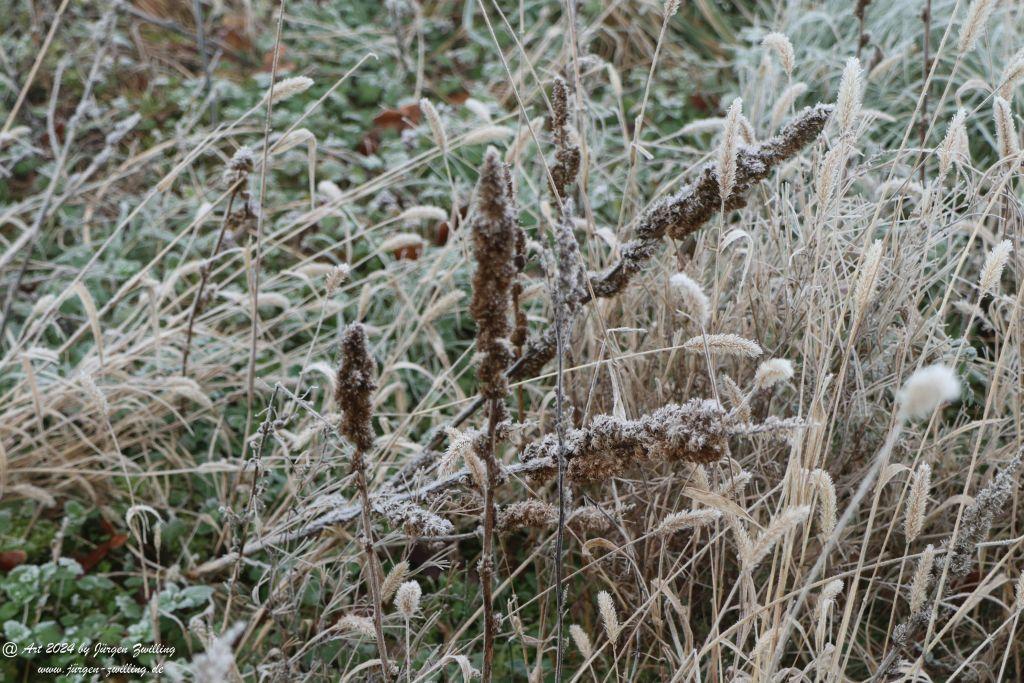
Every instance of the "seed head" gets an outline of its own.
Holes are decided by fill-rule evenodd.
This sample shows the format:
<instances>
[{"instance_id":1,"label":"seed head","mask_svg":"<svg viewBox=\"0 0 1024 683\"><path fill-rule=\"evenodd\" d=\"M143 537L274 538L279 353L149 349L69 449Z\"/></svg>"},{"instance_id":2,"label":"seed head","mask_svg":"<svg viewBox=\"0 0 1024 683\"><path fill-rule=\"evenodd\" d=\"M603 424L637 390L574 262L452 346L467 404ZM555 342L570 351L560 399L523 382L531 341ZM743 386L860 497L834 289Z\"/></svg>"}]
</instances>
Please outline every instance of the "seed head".
<instances>
[{"instance_id":1,"label":"seed head","mask_svg":"<svg viewBox=\"0 0 1024 683\"><path fill-rule=\"evenodd\" d=\"M699 284L684 273L680 272L672 275L669 281L673 294L677 297L681 310L701 325L706 325L710 318L710 301Z\"/></svg>"},{"instance_id":2,"label":"seed head","mask_svg":"<svg viewBox=\"0 0 1024 683\"><path fill-rule=\"evenodd\" d=\"M742 114L742 102L741 98L735 98L728 111L725 121L722 139L718 150L716 170L721 200L727 201L732 192L736 178L738 148L741 130L740 118Z\"/></svg>"},{"instance_id":3,"label":"seed head","mask_svg":"<svg viewBox=\"0 0 1024 683\"><path fill-rule=\"evenodd\" d=\"M422 589L417 581L413 580L404 582L400 585L395 596L395 605L398 610L406 619L410 619L419 611Z\"/></svg>"},{"instance_id":4,"label":"seed head","mask_svg":"<svg viewBox=\"0 0 1024 683\"><path fill-rule=\"evenodd\" d=\"M786 35L777 32L773 32L766 35L763 39L761 45L765 48L773 51L777 53L781 64L788 77L791 77L795 64L795 55L792 43Z\"/></svg>"},{"instance_id":5,"label":"seed head","mask_svg":"<svg viewBox=\"0 0 1024 683\"><path fill-rule=\"evenodd\" d=\"M960 382L953 370L940 364L936 364L918 370L907 379L897 396L902 417L916 419L928 418L941 404L956 400L960 393Z\"/></svg>"},{"instance_id":6,"label":"seed head","mask_svg":"<svg viewBox=\"0 0 1024 683\"><path fill-rule=\"evenodd\" d=\"M268 89L267 94L271 99L271 103L277 103L288 99L309 89L314 83L313 79L303 76L298 76L284 79L274 84L272 89Z\"/></svg>"},{"instance_id":7,"label":"seed head","mask_svg":"<svg viewBox=\"0 0 1024 683\"><path fill-rule=\"evenodd\" d=\"M354 323L345 328L341 342L341 363L338 370L335 388L335 399L342 413L340 431L359 451L366 452L372 448L374 436L371 423L372 411L372 397L377 388L375 380L376 365L369 351L365 329L360 323Z\"/></svg>"}]
</instances>

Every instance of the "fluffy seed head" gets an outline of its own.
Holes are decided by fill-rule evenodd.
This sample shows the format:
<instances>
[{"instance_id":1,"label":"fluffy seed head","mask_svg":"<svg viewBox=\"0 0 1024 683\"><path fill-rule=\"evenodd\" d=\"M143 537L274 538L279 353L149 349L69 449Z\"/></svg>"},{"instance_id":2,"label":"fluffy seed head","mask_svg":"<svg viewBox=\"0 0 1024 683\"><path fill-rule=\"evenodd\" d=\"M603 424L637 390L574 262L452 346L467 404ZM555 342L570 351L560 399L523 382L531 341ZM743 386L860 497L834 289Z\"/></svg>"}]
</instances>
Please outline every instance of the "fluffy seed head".
<instances>
[{"instance_id":1,"label":"fluffy seed head","mask_svg":"<svg viewBox=\"0 0 1024 683\"><path fill-rule=\"evenodd\" d=\"M619 621L617 611L613 599L607 591L600 591L597 597L599 612L601 619L607 635L610 641L616 642L621 631L621 626Z\"/></svg>"},{"instance_id":2,"label":"fluffy seed head","mask_svg":"<svg viewBox=\"0 0 1024 683\"><path fill-rule=\"evenodd\" d=\"M989 252L984 263L979 280L979 287L982 295L992 292L998 289L1002 273L1006 266L1013 249L1012 242L1004 239Z\"/></svg>"},{"instance_id":3,"label":"fluffy seed head","mask_svg":"<svg viewBox=\"0 0 1024 683\"><path fill-rule=\"evenodd\" d=\"M828 600L835 600L838 595L842 592L845 583L840 579L834 579L826 584L822 590L822 598Z\"/></svg>"},{"instance_id":4,"label":"fluffy seed head","mask_svg":"<svg viewBox=\"0 0 1024 683\"><path fill-rule=\"evenodd\" d=\"M399 587L395 597L395 605L399 612L407 619L412 617L419 611L422 589L416 580L403 582Z\"/></svg>"},{"instance_id":5,"label":"fluffy seed head","mask_svg":"<svg viewBox=\"0 0 1024 683\"><path fill-rule=\"evenodd\" d=\"M954 163L961 164L968 164L970 159L969 150L969 143L965 124L967 113L965 109L959 109L948 125L946 134L937 151L939 159L939 181L943 180Z\"/></svg>"},{"instance_id":6,"label":"fluffy seed head","mask_svg":"<svg viewBox=\"0 0 1024 683\"><path fill-rule=\"evenodd\" d=\"M755 358L761 355L763 351L757 343L734 334L711 334L696 336L686 341L682 347L687 351L697 353L703 353L706 346L711 355L720 355L743 356Z\"/></svg>"},{"instance_id":7,"label":"fluffy seed head","mask_svg":"<svg viewBox=\"0 0 1024 683\"><path fill-rule=\"evenodd\" d=\"M448 142L446 133L439 114L433 104L427 98L422 98L419 105L431 131L435 144L443 151L447 151L448 147Z\"/></svg>"},{"instance_id":8,"label":"fluffy seed head","mask_svg":"<svg viewBox=\"0 0 1024 683\"><path fill-rule=\"evenodd\" d=\"M381 600L384 602L388 601L397 591L404 581L408 574L409 568L409 563L403 560L395 565L387 575L384 580L381 587Z\"/></svg>"},{"instance_id":9,"label":"fluffy seed head","mask_svg":"<svg viewBox=\"0 0 1024 683\"><path fill-rule=\"evenodd\" d=\"M572 624L569 628L569 633L575 644L584 658L589 660L593 654L593 649L589 637L583 629L577 624Z\"/></svg>"},{"instance_id":10,"label":"fluffy seed head","mask_svg":"<svg viewBox=\"0 0 1024 683\"><path fill-rule=\"evenodd\" d=\"M448 213L439 207L426 205L420 205L405 209L398 217L399 220L407 222L425 221L444 221L448 219Z\"/></svg>"},{"instance_id":11,"label":"fluffy seed head","mask_svg":"<svg viewBox=\"0 0 1024 683\"><path fill-rule=\"evenodd\" d=\"M882 255L882 240L876 240L869 249L860 268L854 294L855 310L859 313L863 311L873 297L876 287Z\"/></svg>"},{"instance_id":12,"label":"fluffy seed head","mask_svg":"<svg viewBox=\"0 0 1024 683\"><path fill-rule=\"evenodd\" d=\"M816 469L808 473L810 482L814 484L817 490L819 513L819 522L821 537L826 538L830 537L835 528L837 512L837 498L834 483L829 473L823 469Z\"/></svg>"},{"instance_id":13,"label":"fluffy seed head","mask_svg":"<svg viewBox=\"0 0 1024 683\"><path fill-rule=\"evenodd\" d=\"M791 77L795 64L795 55L793 46L788 37L781 33L773 32L766 35L761 42L762 47L777 53L781 64L787 75Z\"/></svg>"},{"instance_id":14,"label":"fluffy seed head","mask_svg":"<svg viewBox=\"0 0 1024 683\"><path fill-rule=\"evenodd\" d=\"M277 103L288 99L309 89L314 83L313 79L303 76L298 76L284 79L274 84L272 89L268 89L267 94L271 99L272 103Z\"/></svg>"},{"instance_id":15,"label":"fluffy seed head","mask_svg":"<svg viewBox=\"0 0 1024 683\"><path fill-rule=\"evenodd\" d=\"M910 610L912 614L921 610L927 598L929 586L931 582L935 555L935 547L929 543L918 562L911 585L910 598Z\"/></svg>"},{"instance_id":16,"label":"fluffy seed head","mask_svg":"<svg viewBox=\"0 0 1024 683\"><path fill-rule=\"evenodd\" d=\"M960 394L960 381L952 369L940 364L935 364L916 371L907 379L897 396L901 413L905 417L916 419L928 418L941 404L956 400Z\"/></svg>"},{"instance_id":17,"label":"fluffy seed head","mask_svg":"<svg viewBox=\"0 0 1024 683\"><path fill-rule=\"evenodd\" d=\"M741 130L740 118L742 114L742 102L741 98L735 98L728 111L725 121L722 139L718 149L716 170L719 187L720 196L723 201L727 200L731 194L736 179L737 156Z\"/></svg>"},{"instance_id":18,"label":"fluffy seed head","mask_svg":"<svg viewBox=\"0 0 1024 683\"><path fill-rule=\"evenodd\" d=\"M926 463L921 463L915 472L907 502L904 526L905 536L908 543L916 539L920 534L923 528L931 480L931 467Z\"/></svg>"},{"instance_id":19,"label":"fluffy seed head","mask_svg":"<svg viewBox=\"0 0 1024 683\"><path fill-rule=\"evenodd\" d=\"M1020 145L1011 109L1008 101L1002 97L997 95L994 99L993 108L995 125L997 137L997 147L1001 159L1015 159L1020 153Z\"/></svg>"},{"instance_id":20,"label":"fluffy seed head","mask_svg":"<svg viewBox=\"0 0 1024 683\"><path fill-rule=\"evenodd\" d=\"M1012 100L1013 92L1017 86L1024 78L1024 48L1022 48L1011 58L1001 75L999 85L997 92L999 96L1007 100Z\"/></svg>"},{"instance_id":21,"label":"fluffy seed head","mask_svg":"<svg viewBox=\"0 0 1024 683\"><path fill-rule=\"evenodd\" d=\"M658 526L654 533L667 536L682 530L702 527L708 525L721 517L721 511L709 508L693 510L684 510L667 515Z\"/></svg>"},{"instance_id":22,"label":"fluffy seed head","mask_svg":"<svg viewBox=\"0 0 1024 683\"><path fill-rule=\"evenodd\" d=\"M856 57L852 57L847 60L842 76L836 106L836 120L841 134L845 135L852 131L853 126L861 111L863 94L862 69L859 61Z\"/></svg>"},{"instance_id":23,"label":"fluffy seed head","mask_svg":"<svg viewBox=\"0 0 1024 683\"><path fill-rule=\"evenodd\" d=\"M1024 570L1019 575L1015 587L1015 610L1019 612L1024 611Z\"/></svg>"},{"instance_id":24,"label":"fluffy seed head","mask_svg":"<svg viewBox=\"0 0 1024 683\"><path fill-rule=\"evenodd\" d=\"M775 358L762 362L757 368L754 379L754 386L756 390L763 390L771 387L779 383L789 381L794 375L794 368L793 364L790 360L781 358Z\"/></svg>"},{"instance_id":25,"label":"fluffy seed head","mask_svg":"<svg viewBox=\"0 0 1024 683\"><path fill-rule=\"evenodd\" d=\"M984 31L995 5L994 0L974 0L969 8L964 22L962 26L957 46L958 52L962 55L974 50L978 40Z\"/></svg>"},{"instance_id":26,"label":"fluffy seed head","mask_svg":"<svg viewBox=\"0 0 1024 683\"><path fill-rule=\"evenodd\" d=\"M702 325L706 325L710 317L710 302L700 285L694 280L684 273L680 272L673 274L670 278L670 287L678 300L681 310Z\"/></svg>"}]
</instances>

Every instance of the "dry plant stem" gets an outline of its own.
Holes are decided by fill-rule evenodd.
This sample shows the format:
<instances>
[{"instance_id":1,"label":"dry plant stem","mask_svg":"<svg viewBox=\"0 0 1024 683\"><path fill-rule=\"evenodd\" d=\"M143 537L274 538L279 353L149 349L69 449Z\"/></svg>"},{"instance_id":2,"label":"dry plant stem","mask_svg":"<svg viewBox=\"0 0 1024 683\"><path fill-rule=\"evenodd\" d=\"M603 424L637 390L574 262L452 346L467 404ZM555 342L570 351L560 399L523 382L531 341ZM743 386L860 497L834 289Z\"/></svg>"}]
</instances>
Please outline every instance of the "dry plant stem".
<instances>
[{"instance_id":1,"label":"dry plant stem","mask_svg":"<svg viewBox=\"0 0 1024 683\"><path fill-rule=\"evenodd\" d=\"M782 632L779 637L770 669L775 670L782 655L782 646L787 642L792 628L813 586L823 572L830 556L836 547L843 532L853 519L865 497L889 459L892 450L902 431L903 421L901 416L892 426L882 447L876 455L867 473L863 475L861 482L825 545L819 552L818 560L808 573L800 578L803 587L788 611L783 621ZM863 569L864 557L862 552L856 571L857 576ZM848 598L852 603L853 595Z\"/></svg>"},{"instance_id":2,"label":"dry plant stem","mask_svg":"<svg viewBox=\"0 0 1024 683\"><path fill-rule=\"evenodd\" d=\"M367 562L370 589L374 615L374 626L379 656L381 660L381 670L385 680L390 680L390 666L384 638L382 617L383 609L381 593L382 571L376 552L370 519L371 510L366 479L364 454L358 447L353 455L351 468L355 476L360 499L360 515L364 539L362 543Z\"/></svg>"},{"instance_id":3,"label":"dry plant stem","mask_svg":"<svg viewBox=\"0 0 1024 683\"><path fill-rule=\"evenodd\" d=\"M188 361L190 353L195 321L202 305L202 297L210 275L210 262L220 251L229 221L234 200L242 185L240 181L232 190L227 203L226 210L216 241L209 260L202 268L200 282L191 308L187 325L185 345L182 354L182 376L187 376Z\"/></svg>"},{"instance_id":4,"label":"dry plant stem","mask_svg":"<svg viewBox=\"0 0 1024 683\"><path fill-rule=\"evenodd\" d=\"M564 647L563 630L564 611L563 566L564 542L566 519L565 463L564 378L564 352L565 342L562 321L556 319L556 328L558 335L556 390L556 430L558 441L557 464L557 480L558 514L555 549L556 632L556 658L555 679L557 683L562 680ZM563 307L557 306L556 312Z\"/></svg>"},{"instance_id":5,"label":"dry plant stem","mask_svg":"<svg viewBox=\"0 0 1024 683\"><path fill-rule=\"evenodd\" d=\"M487 471L487 484L485 492L482 555L479 569L483 599L484 643L484 657L482 674L484 683L489 683L492 679L496 625L494 611L493 583L494 579L494 546L496 511L494 495L499 480L499 467L495 457L496 435L499 413L501 408L499 399L492 399L489 408L488 430L486 440L485 462Z\"/></svg>"},{"instance_id":6,"label":"dry plant stem","mask_svg":"<svg viewBox=\"0 0 1024 683\"><path fill-rule=\"evenodd\" d=\"M262 238L265 209L264 204L266 193L268 160L270 147L269 141L274 100L274 83L277 78L278 66L286 0L281 0L279 10L271 72L271 83L266 100L266 114L264 123L262 157L257 221L250 295L252 303L249 356L247 369L246 422L245 435L249 434L252 421L252 408L254 395L257 349L259 330L259 302L260 273L262 257Z\"/></svg>"},{"instance_id":7,"label":"dry plant stem","mask_svg":"<svg viewBox=\"0 0 1024 683\"><path fill-rule=\"evenodd\" d=\"M921 112L920 131L920 152L918 161L920 181L923 185L925 181L925 166L924 161L926 153L925 148L928 125L928 99L930 48L931 14L931 0L926 0L921 16L923 24L923 70L924 87Z\"/></svg>"},{"instance_id":8,"label":"dry plant stem","mask_svg":"<svg viewBox=\"0 0 1024 683\"><path fill-rule=\"evenodd\" d=\"M257 489L261 476L259 469L262 465L262 458L266 444L274 428L275 415L274 407L278 393L276 387L267 408L267 417L260 429L260 442L252 461L254 468L244 520L238 544L240 549L244 549L255 511L255 501L257 493ZM239 552L232 568L231 578L228 584L228 593L221 627L222 631L227 628L229 623L235 589L239 574L243 555Z\"/></svg>"}]
</instances>

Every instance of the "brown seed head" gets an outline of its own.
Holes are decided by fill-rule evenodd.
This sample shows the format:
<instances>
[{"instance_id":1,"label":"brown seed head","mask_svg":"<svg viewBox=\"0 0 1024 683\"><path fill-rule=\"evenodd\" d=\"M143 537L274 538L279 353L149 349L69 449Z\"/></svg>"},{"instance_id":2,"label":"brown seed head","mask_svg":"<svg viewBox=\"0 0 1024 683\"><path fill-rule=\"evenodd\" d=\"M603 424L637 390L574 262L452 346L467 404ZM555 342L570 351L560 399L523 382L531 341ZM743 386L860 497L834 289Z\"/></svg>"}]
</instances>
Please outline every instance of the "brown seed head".
<instances>
[{"instance_id":1,"label":"brown seed head","mask_svg":"<svg viewBox=\"0 0 1024 683\"><path fill-rule=\"evenodd\" d=\"M372 410L372 396L377 387L374 377L376 369L374 361L369 353L366 334L362 325L357 323L347 326L342 335L341 348L341 363L338 370L335 393L335 399L342 413L340 428L341 432L358 450L365 452L372 448L374 436L371 424Z\"/></svg>"}]
</instances>

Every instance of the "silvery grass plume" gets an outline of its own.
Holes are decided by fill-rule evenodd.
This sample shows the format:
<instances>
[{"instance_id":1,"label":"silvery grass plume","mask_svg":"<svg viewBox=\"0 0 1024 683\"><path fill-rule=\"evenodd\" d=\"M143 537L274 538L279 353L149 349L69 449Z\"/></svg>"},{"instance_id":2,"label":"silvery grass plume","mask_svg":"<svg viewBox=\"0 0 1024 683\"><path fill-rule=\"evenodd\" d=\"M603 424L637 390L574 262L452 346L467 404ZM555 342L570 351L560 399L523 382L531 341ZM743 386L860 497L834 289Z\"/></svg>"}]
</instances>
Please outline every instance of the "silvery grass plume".
<instances>
[{"instance_id":1,"label":"silvery grass plume","mask_svg":"<svg viewBox=\"0 0 1024 683\"><path fill-rule=\"evenodd\" d=\"M937 149L939 161L939 173L936 183L941 184L954 164L965 165L970 162L969 142L965 123L968 112L961 107L949 122L945 136Z\"/></svg>"},{"instance_id":2,"label":"silvery grass plume","mask_svg":"<svg viewBox=\"0 0 1024 683\"><path fill-rule=\"evenodd\" d=\"M408 561L403 560L396 564L389 572L382 583L381 595L383 603L389 601L395 594L408 575L410 567Z\"/></svg>"},{"instance_id":3,"label":"silvery grass plume","mask_svg":"<svg viewBox=\"0 0 1024 683\"><path fill-rule=\"evenodd\" d=\"M740 118L742 114L742 102L741 98L735 98L730 106L725 119L724 127L716 158L716 170L719 188L719 193L723 202L728 200L736 183L738 145L740 140Z\"/></svg>"},{"instance_id":4,"label":"silvery grass plume","mask_svg":"<svg viewBox=\"0 0 1024 683\"><path fill-rule=\"evenodd\" d=\"M680 310L702 326L707 324L710 318L711 308L710 301L700 285L685 273L679 272L671 276L669 282L672 293L678 301L678 305Z\"/></svg>"},{"instance_id":5,"label":"silvery grass plume","mask_svg":"<svg viewBox=\"0 0 1024 683\"><path fill-rule=\"evenodd\" d=\"M437 147L446 153L448 148L448 140L447 135L439 114L430 100L422 98L419 104L420 110L423 114L431 131L432 136Z\"/></svg>"},{"instance_id":6,"label":"silvery grass plume","mask_svg":"<svg viewBox=\"0 0 1024 683\"><path fill-rule=\"evenodd\" d=\"M854 304L857 315L862 314L875 295L882 257L882 240L875 240L867 252L857 275L857 281L854 293Z\"/></svg>"},{"instance_id":7,"label":"silvery grass plume","mask_svg":"<svg viewBox=\"0 0 1024 683\"><path fill-rule=\"evenodd\" d=\"M932 573L935 559L935 545L929 544L919 558L911 584L909 599L909 608L911 613L919 612L925 605L929 587L933 579Z\"/></svg>"},{"instance_id":8,"label":"silvery grass plume","mask_svg":"<svg viewBox=\"0 0 1024 683\"><path fill-rule=\"evenodd\" d=\"M997 91L998 96L1003 98L1008 101L1012 101L1014 91L1018 85L1024 78L1024 48L1020 48L1008 62L1001 75L998 86Z\"/></svg>"},{"instance_id":9,"label":"silvery grass plume","mask_svg":"<svg viewBox=\"0 0 1024 683\"><path fill-rule=\"evenodd\" d=\"M411 580L402 583L397 590L395 597L395 606L399 613L406 619L411 619L419 612L422 593L422 589L417 581Z\"/></svg>"},{"instance_id":10,"label":"silvery grass plume","mask_svg":"<svg viewBox=\"0 0 1024 683\"><path fill-rule=\"evenodd\" d=\"M751 538L740 520L734 516L730 516L729 521L732 528L742 569L746 572L753 572L781 540L798 526L806 521L810 513L810 506L797 506L787 508L773 518L755 540Z\"/></svg>"},{"instance_id":11,"label":"silvery grass plume","mask_svg":"<svg viewBox=\"0 0 1024 683\"><path fill-rule=\"evenodd\" d=\"M979 289L981 295L993 293L998 290L1003 271L1007 264L1013 249L1012 241L1008 240L1001 240L987 255L983 265L979 279Z\"/></svg>"},{"instance_id":12,"label":"silvery grass plume","mask_svg":"<svg viewBox=\"0 0 1024 683\"><path fill-rule=\"evenodd\" d=\"M914 541L920 534L923 529L927 507L928 498L931 486L931 467L926 463L921 463L915 471L906 506L904 529L906 540L908 544Z\"/></svg>"},{"instance_id":13,"label":"silvery grass plume","mask_svg":"<svg viewBox=\"0 0 1024 683\"><path fill-rule=\"evenodd\" d=\"M993 102L993 112L997 141L997 148L1001 160L1011 159L1016 160L1020 155L1020 145L1011 109L1008 101L1002 97L997 95Z\"/></svg>"},{"instance_id":14,"label":"silvery grass plume","mask_svg":"<svg viewBox=\"0 0 1024 683\"><path fill-rule=\"evenodd\" d=\"M784 70L788 77L792 77L792 73L795 66L795 54L793 46L791 42L787 36L778 32L773 32L764 36L761 43L762 47L776 53Z\"/></svg>"},{"instance_id":15,"label":"silvery grass plume","mask_svg":"<svg viewBox=\"0 0 1024 683\"><path fill-rule=\"evenodd\" d=\"M847 60L841 79L836 106L836 120L841 135L845 136L851 134L854 126L862 108L863 92L862 70L859 59L852 57Z\"/></svg>"},{"instance_id":16,"label":"silvery grass plume","mask_svg":"<svg viewBox=\"0 0 1024 683\"><path fill-rule=\"evenodd\" d=\"M273 84L272 88L268 88L264 98L270 97L272 103L278 103L284 101L309 89L314 83L313 79L303 76L297 76L284 79Z\"/></svg>"},{"instance_id":17,"label":"silvery grass plume","mask_svg":"<svg viewBox=\"0 0 1024 683\"><path fill-rule=\"evenodd\" d=\"M589 637L579 624L573 624L569 626L569 633L577 648L585 660L589 660L593 655L593 648Z\"/></svg>"},{"instance_id":18,"label":"silvery grass plume","mask_svg":"<svg viewBox=\"0 0 1024 683\"><path fill-rule=\"evenodd\" d=\"M960 32L956 50L961 56L974 50L980 37L984 32L995 5L995 0L974 0L969 7Z\"/></svg>"},{"instance_id":19,"label":"silvery grass plume","mask_svg":"<svg viewBox=\"0 0 1024 683\"><path fill-rule=\"evenodd\" d=\"M702 353L706 350L713 355L740 356L754 358L759 356L764 352L755 341L749 340L734 334L709 334L694 337L688 340L683 344L683 348L687 351L695 353Z\"/></svg>"},{"instance_id":20,"label":"silvery grass plume","mask_svg":"<svg viewBox=\"0 0 1024 683\"><path fill-rule=\"evenodd\" d=\"M617 640L622 630L622 626L619 620L618 613L613 599L607 591L599 591L597 598L599 613L608 639L614 644Z\"/></svg>"}]
</instances>

